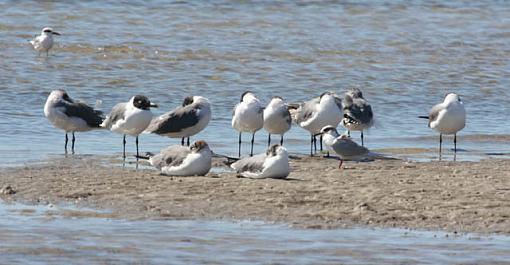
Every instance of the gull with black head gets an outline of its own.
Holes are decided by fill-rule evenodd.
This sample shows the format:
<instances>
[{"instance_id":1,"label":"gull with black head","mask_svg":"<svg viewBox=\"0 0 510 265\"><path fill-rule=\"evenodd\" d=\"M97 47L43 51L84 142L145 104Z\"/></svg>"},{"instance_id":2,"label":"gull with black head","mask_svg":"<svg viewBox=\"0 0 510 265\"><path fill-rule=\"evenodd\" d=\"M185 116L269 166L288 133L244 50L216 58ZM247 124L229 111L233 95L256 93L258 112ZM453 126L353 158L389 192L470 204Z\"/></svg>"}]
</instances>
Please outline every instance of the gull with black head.
<instances>
[{"instance_id":1,"label":"gull with black head","mask_svg":"<svg viewBox=\"0 0 510 265\"><path fill-rule=\"evenodd\" d=\"M53 90L48 97L44 107L44 113L47 119L56 127L65 131L65 151L67 154L68 132L72 132L72 146L71 148L73 154L74 152L75 138L75 132L82 132L101 128L100 125L103 121L102 112L94 109L86 104L81 102L77 102L69 97L68 93L64 90Z\"/></svg>"},{"instance_id":2,"label":"gull with black head","mask_svg":"<svg viewBox=\"0 0 510 265\"><path fill-rule=\"evenodd\" d=\"M39 56L41 52L46 52L47 57L49 53L49 51L53 46L54 41L53 40L53 35L61 35L60 33L53 31L53 29L48 27L44 27L46 28L43 28L41 34L33 39L29 41L35 50L39 52Z\"/></svg>"}]
</instances>

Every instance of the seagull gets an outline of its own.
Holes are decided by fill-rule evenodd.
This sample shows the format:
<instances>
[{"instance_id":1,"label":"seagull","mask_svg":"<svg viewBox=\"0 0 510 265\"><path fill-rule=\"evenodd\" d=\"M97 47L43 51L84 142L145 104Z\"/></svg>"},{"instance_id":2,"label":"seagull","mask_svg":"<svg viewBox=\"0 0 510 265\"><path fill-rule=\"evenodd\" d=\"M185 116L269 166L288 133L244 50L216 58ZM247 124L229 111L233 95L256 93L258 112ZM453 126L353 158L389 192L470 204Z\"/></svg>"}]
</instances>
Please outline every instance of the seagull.
<instances>
[{"instance_id":1,"label":"seagull","mask_svg":"<svg viewBox=\"0 0 510 265\"><path fill-rule=\"evenodd\" d=\"M362 146L364 146L363 131L373 126L374 121L373 118L373 114L371 106L363 97L361 90L357 88L353 88L346 93L344 98L342 102L343 108L343 113L342 125L348 130L348 134L350 137L350 131L361 131L361 140Z\"/></svg>"},{"instance_id":2,"label":"seagull","mask_svg":"<svg viewBox=\"0 0 510 265\"><path fill-rule=\"evenodd\" d=\"M296 108L292 110L293 117L298 126L310 132L311 137L310 148L310 156L313 156L313 150L314 146L316 151L316 140L315 136L320 133L320 130L325 126L330 125L336 127L340 122L342 118L342 112L341 101L333 92L325 92L319 97L302 103ZM322 148L322 138L320 142Z\"/></svg>"},{"instance_id":3,"label":"seagull","mask_svg":"<svg viewBox=\"0 0 510 265\"><path fill-rule=\"evenodd\" d=\"M206 127L211 119L211 108L209 100L200 96L190 96L185 98L181 106L154 119L145 131L146 132L166 136L173 138L181 138L181 145L184 145L185 138L187 137L187 145L190 146L190 139L189 137L198 133Z\"/></svg>"},{"instance_id":4,"label":"seagull","mask_svg":"<svg viewBox=\"0 0 510 265\"><path fill-rule=\"evenodd\" d=\"M139 157L149 159L150 164L160 170L162 174L174 176L202 176L207 174L211 168L212 152L206 142L202 140L193 143L191 146L187 147L179 145L170 146L162 150L159 154L153 155L149 153L147 157Z\"/></svg>"},{"instance_id":5,"label":"seagull","mask_svg":"<svg viewBox=\"0 0 510 265\"><path fill-rule=\"evenodd\" d=\"M52 30L54 29L47 27L46 27L42 29L41 35L40 35L36 37L32 40L30 42L33 47L39 54L39 56L41 52L46 52L47 57L49 52L49 51L53 46L53 35L62 35L59 33Z\"/></svg>"},{"instance_id":6,"label":"seagull","mask_svg":"<svg viewBox=\"0 0 510 265\"><path fill-rule=\"evenodd\" d=\"M86 104L81 102L76 102L70 98L67 92L61 89L52 91L48 97L44 107L44 113L46 117L55 127L63 130L66 132L65 137L65 153L67 153L68 136L68 132L72 132L72 145L71 150L74 155L75 132L79 132L88 131L94 129L99 129L103 119L102 112L94 109Z\"/></svg>"},{"instance_id":7,"label":"seagull","mask_svg":"<svg viewBox=\"0 0 510 265\"><path fill-rule=\"evenodd\" d=\"M242 132L248 132L252 133L251 148L250 156L253 156L253 152L254 138L256 131L260 130L263 126L264 122L263 117L263 109L260 102L252 92L247 91L242 94L240 102L235 107L233 111L233 115L231 124L233 128L239 132L239 148L238 153L241 158L241 138Z\"/></svg>"},{"instance_id":8,"label":"seagull","mask_svg":"<svg viewBox=\"0 0 510 265\"><path fill-rule=\"evenodd\" d=\"M271 134L281 134L280 145L283 145L283 141L284 133L291 129L291 118L290 113L286 104L280 96L274 96L266 107L263 112L263 117L264 123L263 127L268 131L268 148L271 143Z\"/></svg>"},{"instance_id":9,"label":"seagull","mask_svg":"<svg viewBox=\"0 0 510 265\"><path fill-rule=\"evenodd\" d=\"M285 179L289 175L290 171L287 149L277 144L274 144L267 149L266 153L260 154L250 157L244 158L232 164L231 168L235 169L241 176L249 178L268 178Z\"/></svg>"},{"instance_id":10,"label":"seagull","mask_svg":"<svg viewBox=\"0 0 510 265\"><path fill-rule=\"evenodd\" d=\"M350 160L359 161L364 159L368 157L370 153L368 149L364 147L357 144L356 142L352 141L348 135L340 135L334 126L326 126L321 129L321 133L323 136L324 143L339 156L340 160L339 168L341 168L344 160Z\"/></svg>"},{"instance_id":11,"label":"seagull","mask_svg":"<svg viewBox=\"0 0 510 265\"><path fill-rule=\"evenodd\" d=\"M114 106L108 116L100 126L108 129L113 132L123 134L123 156L124 162L126 157L125 152L126 138L126 134L131 136L136 137L136 151L138 156L139 152L138 147L138 135L148 127L151 121L152 117L151 107L157 107L157 105L151 102L146 96L140 95L136 95L127 102L120 103Z\"/></svg>"},{"instance_id":12,"label":"seagull","mask_svg":"<svg viewBox=\"0 0 510 265\"><path fill-rule=\"evenodd\" d=\"M432 107L430 111L428 116L419 116L420 118L424 118L429 120L428 126L433 129L440 133L439 142L439 160L441 160L442 138L443 134L449 135L454 134L454 152L456 155L457 147L457 139L456 135L458 131L462 130L465 126L466 118L466 114L465 110L464 105L460 98L458 94L452 93L448 93L445 97L443 102L436 105Z\"/></svg>"}]
</instances>

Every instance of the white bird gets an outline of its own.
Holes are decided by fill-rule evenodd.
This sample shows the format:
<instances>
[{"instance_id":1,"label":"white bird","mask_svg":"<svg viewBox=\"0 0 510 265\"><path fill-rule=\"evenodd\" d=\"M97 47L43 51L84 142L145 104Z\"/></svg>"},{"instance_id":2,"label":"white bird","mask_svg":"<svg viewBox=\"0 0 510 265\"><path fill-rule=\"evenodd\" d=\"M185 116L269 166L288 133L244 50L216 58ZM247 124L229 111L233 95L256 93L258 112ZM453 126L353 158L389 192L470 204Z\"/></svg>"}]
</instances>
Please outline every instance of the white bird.
<instances>
[{"instance_id":1,"label":"white bird","mask_svg":"<svg viewBox=\"0 0 510 265\"><path fill-rule=\"evenodd\" d=\"M53 35L61 35L60 33L53 31L53 29L48 27L44 27L46 28L43 28L41 34L30 41L31 44L37 52L38 50L39 56L41 52L46 52L47 57L49 52L49 51L53 46Z\"/></svg>"},{"instance_id":2,"label":"white bird","mask_svg":"<svg viewBox=\"0 0 510 265\"><path fill-rule=\"evenodd\" d=\"M310 132L311 137L310 148L310 156L313 156L314 146L316 152L316 139L315 135L319 134L321 129L325 126L330 125L336 127L340 122L342 118L342 110L341 101L333 92L325 92L319 97L302 103L294 110L291 113L298 126ZM322 137L320 143L322 152Z\"/></svg>"},{"instance_id":3,"label":"white bird","mask_svg":"<svg viewBox=\"0 0 510 265\"><path fill-rule=\"evenodd\" d=\"M63 130L66 132L65 137L65 151L67 154L68 132L72 133L72 152L74 154L75 132L82 132L100 128L100 124L103 122L102 112L94 109L86 104L81 102L76 102L70 98L66 91L62 90L53 90L48 97L44 107L44 113L46 117L55 127Z\"/></svg>"},{"instance_id":4,"label":"white bird","mask_svg":"<svg viewBox=\"0 0 510 265\"><path fill-rule=\"evenodd\" d=\"M206 142L202 140L193 143L191 146L187 147L178 145L170 146L164 149L158 154L154 155L150 154L146 157L141 158L148 158L150 164L158 169L160 169L162 174L174 176L202 176L207 174L211 168L212 152Z\"/></svg>"},{"instance_id":5,"label":"white bird","mask_svg":"<svg viewBox=\"0 0 510 265\"><path fill-rule=\"evenodd\" d=\"M265 153L256 155L251 157L244 158L232 164L231 168L235 169L237 173L248 178L269 178L284 179L290 174L290 169L287 150L283 147L277 144L276 144L269 147Z\"/></svg>"},{"instance_id":6,"label":"white bird","mask_svg":"<svg viewBox=\"0 0 510 265\"><path fill-rule=\"evenodd\" d=\"M291 118L290 113L286 104L280 96L274 96L266 107L263 112L263 117L264 123L263 127L268 131L268 148L271 143L271 134L281 134L280 145L284 146L283 145L283 140L285 132L289 131L291 127Z\"/></svg>"},{"instance_id":7,"label":"white bird","mask_svg":"<svg viewBox=\"0 0 510 265\"><path fill-rule=\"evenodd\" d=\"M200 96L190 96L185 98L181 106L154 119L145 131L149 133L153 133L174 138L182 138L181 145L184 145L185 138L187 137L187 145L190 145L190 137L202 131L208 124L211 119L211 108L209 100Z\"/></svg>"},{"instance_id":8,"label":"white bird","mask_svg":"<svg viewBox=\"0 0 510 265\"><path fill-rule=\"evenodd\" d=\"M350 131L361 131L361 139L362 147L364 144L363 131L373 126L374 122L373 118L373 114L371 106L363 97L361 90L354 88L346 92L345 96L342 102L343 110L343 114L342 125L348 130L348 134L350 137Z\"/></svg>"},{"instance_id":9,"label":"white bird","mask_svg":"<svg viewBox=\"0 0 510 265\"><path fill-rule=\"evenodd\" d=\"M241 145L242 141L241 138L242 132L248 132L252 133L251 148L250 156L253 156L254 137L256 132L262 128L264 123L263 116L263 109L260 102L252 92L247 91L242 94L240 102L235 107L233 111L233 115L231 123L233 128L239 132L239 148L238 153L241 158Z\"/></svg>"},{"instance_id":10,"label":"white bird","mask_svg":"<svg viewBox=\"0 0 510 265\"><path fill-rule=\"evenodd\" d=\"M157 105L151 102L146 96L140 95L136 95L127 102L120 103L114 106L108 116L101 125L101 127L106 128L113 132L123 134L123 156L124 162L126 157L125 153L126 135L136 137L136 154L139 155L138 144L138 135L148 127L152 119L153 115L149 107L157 107Z\"/></svg>"},{"instance_id":11,"label":"white bird","mask_svg":"<svg viewBox=\"0 0 510 265\"><path fill-rule=\"evenodd\" d=\"M368 157L370 153L368 149L364 147L357 144L356 142L352 141L348 135L340 135L334 126L326 126L321 129L321 133L323 136L323 140L325 144L339 156L340 160L339 168L341 168L343 161L346 160L360 161Z\"/></svg>"},{"instance_id":12,"label":"white bird","mask_svg":"<svg viewBox=\"0 0 510 265\"><path fill-rule=\"evenodd\" d=\"M466 112L463 103L458 95L454 93L448 93L445 97L443 102L436 105L431 109L428 116L420 116L420 118L424 118L429 120L428 126L433 129L440 133L439 144L439 160L441 160L442 142L442 135L444 134L449 135L454 134L454 152L456 155L457 147L457 139L456 135L458 131L462 130L465 126L466 118Z\"/></svg>"}]
</instances>

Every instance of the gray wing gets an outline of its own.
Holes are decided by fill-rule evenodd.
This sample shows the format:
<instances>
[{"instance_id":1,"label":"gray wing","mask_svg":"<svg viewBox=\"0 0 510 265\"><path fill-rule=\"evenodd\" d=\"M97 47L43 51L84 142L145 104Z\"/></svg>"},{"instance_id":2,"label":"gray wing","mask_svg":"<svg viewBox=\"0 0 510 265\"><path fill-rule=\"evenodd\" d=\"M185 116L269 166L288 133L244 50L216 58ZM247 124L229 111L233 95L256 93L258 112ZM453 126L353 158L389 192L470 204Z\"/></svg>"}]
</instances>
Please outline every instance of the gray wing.
<instances>
[{"instance_id":1,"label":"gray wing","mask_svg":"<svg viewBox=\"0 0 510 265\"><path fill-rule=\"evenodd\" d=\"M335 152L340 156L345 159L353 158L357 158L365 155L369 153L369 150L365 147L359 145L353 141L349 139L345 139L337 142L332 147Z\"/></svg>"},{"instance_id":2,"label":"gray wing","mask_svg":"<svg viewBox=\"0 0 510 265\"><path fill-rule=\"evenodd\" d=\"M64 112L67 116L72 117L77 117L82 119L86 122L89 127L99 128L104 119L102 115L102 111L96 110L84 103L78 102L73 102L73 103L65 101L60 101L56 105L56 107L64 107Z\"/></svg>"},{"instance_id":3,"label":"gray wing","mask_svg":"<svg viewBox=\"0 0 510 265\"><path fill-rule=\"evenodd\" d=\"M244 158L232 164L231 167L236 170L237 173L246 172L246 171L253 172L260 172L263 170L263 166L266 156L265 154L260 154L250 157Z\"/></svg>"},{"instance_id":4,"label":"gray wing","mask_svg":"<svg viewBox=\"0 0 510 265\"><path fill-rule=\"evenodd\" d=\"M432 108L429 113L429 126L430 128L430 123L436 121L436 120L438 117L440 111L444 109L444 107L440 104L438 104L433 107Z\"/></svg>"},{"instance_id":5,"label":"gray wing","mask_svg":"<svg viewBox=\"0 0 510 265\"><path fill-rule=\"evenodd\" d=\"M358 123L364 124L368 124L372 121L373 115L371 105L367 101L362 98L352 98L349 96L347 94L343 102L343 108L344 116L348 115L347 116Z\"/></svg>"},{"instance_id":6,"label":"gray wing","mask_svg":"<svg viewBox=\"0 0 510 265\"><path fill-rule=\"evenodd\" d=\"M192 105L185 105L187 106L177 108L169 113L164 114L157 118L153 119L146 131L153 133L160 134L164 134L168 133L179 132L187 128L195 125L199 122L200 116L199 112L200 108L197 108Z\"/></svg>"},{"instance_id":7,"label":"gray wing","mask_svg":"<svg viewBox=\"0 0 510 265\"><path fill-rule=\"evenodd\" d=\"M117 103L112 109L112 110L105 121L104 122L104 126L102 126L109 129L119 120L125 119L124 118L124 111L125 113L127 103Z\"/></svg>"},{"instance_id":8,"label":"gray wing","mask_svg":"<svg viewBox=\"0 0 510 265\"><path fill-rule=\"evenodd\" d=\"M317 97L309 101L302 103L296 111L295 119L298 124L307 120L313 116L316 106L316 105L320 103L320 98Z\"/></svg>"},{"instance_id":9,"label":"gray wing","mask_svg":"<svg viewBox=\"0 0 510 265\"><path fill-rule=\"evenodd\" d=\"M150 161L153 166L159 169L165 166L175 166L181 164L182 162L190 152L190 151L187 147L175 145L176 146L170 146L162 150L156 155L150 158Z\"/></svg>"},{"instance_id":10,"label":"gray wing","mask_svg":"<svg viewBox=\"0 0 510 265\"><path fill-rule=\"evenodd\" d=\"M282 114L284 118L284 119L287 124L291 124L292 120L290 112L287 107L282 110Z\"/></svg>"}]
</instances>

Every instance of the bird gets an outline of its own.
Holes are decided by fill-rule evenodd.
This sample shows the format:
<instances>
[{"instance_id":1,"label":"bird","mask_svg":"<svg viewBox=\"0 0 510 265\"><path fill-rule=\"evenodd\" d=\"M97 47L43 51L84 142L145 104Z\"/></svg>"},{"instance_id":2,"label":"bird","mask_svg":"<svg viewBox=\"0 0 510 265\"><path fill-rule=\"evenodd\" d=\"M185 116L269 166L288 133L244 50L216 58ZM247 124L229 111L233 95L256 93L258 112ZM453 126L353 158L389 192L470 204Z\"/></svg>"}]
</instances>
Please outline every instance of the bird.
<instances>
[{"instance_id":1,"label":"bird","mask_svg":"<svg viewBox=\"0 0 510 265\"><path fill-rule=\"evenodd\" d=\"M323 127L329 125L336 127L340 122L342 118L342 110L341 99L336 96L333 92L325 92L318 97L300 104L291 104L291 114L298 126L310 132L311 137L310 144L310 156L313 156L315 150L316 152L316 135L318 135ZM322 152L322 138L320 142Z\"/></svg>"},{"instance_id":2,"label":"bird","mask_svg":"<svg viewBox=\"0 0 510 265\"><path fill-rule=\"evenodd\" d=\"M210 102L207 98L200 96L187 96L184 100L181 106L178 107L173 110L153 119L145 132L166 136L173 138L181 138L181 145L184 145L185 138L187 138L187 146L190 146L190 137L202 131L208 124L211 119L211 115L212 115Z\"/></svg>"},{"instance_id":3,"label":"bird","mask_svg":"<svg viewBox=\"0 0 510 265\"><path fill-rule=\"evenodd\" d=\"M250 156L253 156L253 150L255 133L262 128L264 123L263 116L263 109L260 102L252 92L246 90L241 96L240 102L236 105L233 111L233 115L231 123L232 127L239 132L239 146L238 153L241 158L241 147L242 139L241 137L243 132L247 132L252 133L251 145L251 149Z\"/></svg>"},{"instance_id":4,"label":"bird","mask_svg":"<svg viewBox=\"0 0 510 265\"><path fill-rule=\"evenodd\" d=\"M340 135L334 126L326 126L321 129L320 133L323 135L323 140L326 146L327 146L339 156L340 160L339 168L341 168L344 160L350 160L359 161L364 159L369 156L370 152L366 147L362 146L351 140L351 138L347 135Z\"/></svg>"},{"instance_id":5,"label":"bird","mask_svg":"<svg viewBox=\"0 0 510 265\"><path fill-rule=\"evenodd\" d=\"M114 132L123 134L123 158L125 163L126 156L125 151L126 139L126 135L136 137L136 154L139 155L138 142L138 135L144 131L149 125L152 119L153 115L149 108L154 107L159 107L155 104L150 102L150 101L145 95L135 95L127 102L119 103L115 105L110 113L100 126Z\"/></svg>"},{"instance_id":6,"label":"bird","mask_svg":"<svg viewBox=\"0 0 510 265\"><path fill-rule=\"evenodd\" d=\"M161 174L175 176L202 176L207 174L211 168L212 152L207 143L207 142L201 140L194 142L191 146L173 145L161 150L159 154L154 155L148 152L146 157L139 157L141 158L148 159L150 164L161 171Z\"/></svg>"},{"instance_id":7,"label":"bird","mask_svg":"<svg viewBox=\"0 0 510 265\"><path fill-rule=\"evenodd\" d=\"M268 148L271 143L271 134L280 134L281 136L280 143L283 147L283 141L285 132L289 131L291 127L291 121L292 121L288 107L281 97L275 95L271 100L264 110L263 113L263 125L264 129L268 132Z\"/></svg>"},{"instance_id":8,"label":"bird","mask_svg":"<svg viewBox=\"0 0 510 265\"><path fill-rule=\"evenodd\" d=\"M287 149L277 143L269 147L265 153L260 154L250 157L244 158L232 164L231 163L231 168L235 170L239 174L244 177L251 178L265 178L286 179L290 172L290 169Z\"/></svg>"},{"instance_id":9,"label":"bird","mask_svg":"<svg viewBox=\"0 0 510 265\"><path fill-rule=\"evenodd\" d=\"M43 28L41 34L33 39L29 41L35 50L39 52L39 56L41 52L46 52L47 57L49 53L49 51L53 46L53 35L61 35L60 33L53 31L53 29L48 27L44 27L46 28Z\"/></svg>"},{"instance_id":10,"label":"bird","mask_svg":"<svg viewBox=\"0 0 510 265\"><path fill-rule=\"evenodd\" d=\"M361 91L357 88L353 88L345 93L345 96L342 102L343 110L343 114L342 125L348 130L348 134L350 137L350 131L361 131L361 141L363 147L364 145L364 138L363 131L373 126L374 122L373 116L373 112L370 104L364 99Z\"/></svg>"},{"instance_id":11,"label":"bird","mask_svg":"<svg viewBox=\"0 0 510 265\"><path fill-rule=\"evenodd\" d=\"M48 97L44 107L44 113L47 119L56 127L65 131L65 153L67 153L68 133L72 132L72 145L71 150L74 155L75 136L75 132L82 132L101 128L100 125L103 121L102 111L96 110L84 103L75 101L69 97L68 93L65 90L59 89L57 90L53 90Z\"/></svg>"},{"instance_id":12,"label":"bird","mask_svg":"<svg viewBox=\"0 0 510 265\"><path fill-rule=\"evenodd\" d=\"M457 150L457 133L465 127L466 119L466 113L463 102L461 100L459 95L454 93L448 93L445 97L443 102L435 105L431 109L428 116L419 116L420 118L429 119L428 126L433 129L439 132L439 160L441 160L442 144L442 135L454 135L454 160Z\"/></svg>"}]
</instances>

